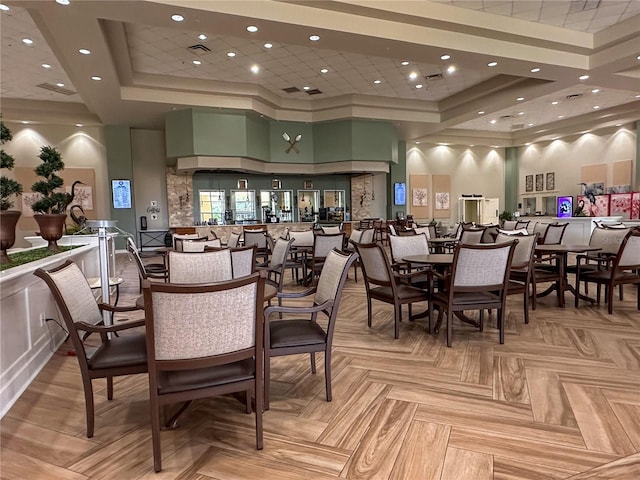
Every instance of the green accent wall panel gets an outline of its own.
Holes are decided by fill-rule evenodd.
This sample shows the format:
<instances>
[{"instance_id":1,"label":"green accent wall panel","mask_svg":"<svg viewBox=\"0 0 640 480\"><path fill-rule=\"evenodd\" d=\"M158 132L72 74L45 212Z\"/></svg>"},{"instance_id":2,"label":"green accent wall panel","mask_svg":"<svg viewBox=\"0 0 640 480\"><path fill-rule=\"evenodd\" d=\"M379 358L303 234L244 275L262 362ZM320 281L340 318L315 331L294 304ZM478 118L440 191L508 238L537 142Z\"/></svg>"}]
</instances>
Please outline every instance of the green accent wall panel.
<instances>
[{"instance_id":1,"label":"green accent wall panel","mask_svg":"<svg viewBox=\"0 0 640 480\"><path fill-rule=\"evenodd\" d=\"M245 118L246 126L246 148L248 157L264 161L269 161L270 157L270 126L268 120L248 113Z\"/></svg>"},{"instance_id":2,"label":"green accent wall panel","mask_svg":"<svg viewBox=\"0 0 640 480\"><path fill-rule=\"evenodd\" d=\"M128 179L133 180L133 165L130 128L127 126L119 126L109 125L104 128L108 174L109 180L109 195L112 196L111 187L111 180L118 179ZM113 204L110 197L110 219L118 221L117 225L120 229L136 235L135 196L132 191L132 208L126 209L114 209ZM125 248L125 241L123 237L116 238L116 248L121 249ZM132 181L132 190L135 190L135 185Z\"/></svg>"},{"instance_id":3,"label":"green accent wall panel","mask_svg":"<svg viewBox=\"0 0 640 480\"><path fill-rule=\"evenodd\" d=\"M393 150L393 146L397 144L397 135L394 126L387 122L351 120L352 140L352 159L357 160L397 162L397 151L394 159Z\"/></svg>"},{"instance_id":4,"label":"green accent wall panel","mask_svg":"<svg viewBox=\"0 0 640 480\"><path fill-rule=\"evenodd\" d=\"M248 156L247 147L247 138L246 117L244 113L237 114L219 113L214 111L196 109L193 113L193 131L194 155L223 156Z\"/></svg>"},{"instance_id":5,"label":"green accent wall panel","mask_svg":"<svg viewBox=\"0 0 640 480\"><path fill-rule=\"evenodd\" d=\"M505 151L505 201L504 210L512 212L517 211L518 201L519 170L518 153L518 147L507 147Z\"/></svg>"},{"instance_id":6,"label":"green accent wall panel","mask_svg":"<svg viewBox=\"0 0 640 480\"><path fill-rule=\"evenodd\" d=\"M347 161L352 160L352 138L351 121L339 121L337 122L318 123L313 125L314 145L314 163L327 163L339 161Z\"/></svg>"},{"instance_id":7,"label":"green accent wall panel","mask_svg":"<svg viewBox=\"0 0 640 480\"><path fill-rule=\"evenodd\" d=\"M167 157L172 158L192 156L194 151L193 136L193 111L189 108L188 110L172 111L167 113L165 117L165 137Z\"/></svg>"},{"instance_id":8,"label":"green accent wall panel","mask_svg":"<svg viewBox=\"0 0 640 480\"><path fill-rule=\"evenodd\" d=\"M388 179L387 192L388 205L387 218L396 218L396 214L398 211L407 212L407 205L394 205L394 183L399 182L407 184L406 163L406 141L396 141L396 162L390 165L390 172L386 179Z\"/></svg>"}]
</instances>

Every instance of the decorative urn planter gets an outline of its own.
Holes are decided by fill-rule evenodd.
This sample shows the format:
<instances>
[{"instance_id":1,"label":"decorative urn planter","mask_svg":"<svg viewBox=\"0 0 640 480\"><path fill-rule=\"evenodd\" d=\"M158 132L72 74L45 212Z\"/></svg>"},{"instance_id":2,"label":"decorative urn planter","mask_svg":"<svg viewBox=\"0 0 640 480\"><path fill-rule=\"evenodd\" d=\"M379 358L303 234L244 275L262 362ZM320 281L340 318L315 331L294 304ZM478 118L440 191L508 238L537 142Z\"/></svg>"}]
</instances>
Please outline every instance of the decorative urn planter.
<instances>
[{"instance_id":1,"label":"decorative urn planter","mask_svg":"<svg viewBox=\"0 0 640 480\"><path fill-rule=\"evenodd\" d=\"M66 214L36 214L34 217L38 224L40 229L39 234L42 238L48 241L48 250L54 252L61 251L56 241L63 237L65 221L67 216Z\"/></svg>"},{"instance_id":2,"label":"decorative urn planter","mask_svg":"<svg viewBox=\"0 0 640 480\"><path fill-rule=\"evenodd\" d=\"M15 242L15 232L17 223L21 214L21 211L7 210L2 210L0 213L0 264L10 263L10 260L7 254L7 250L13 246Z\"/></svg>"}]
</instances>

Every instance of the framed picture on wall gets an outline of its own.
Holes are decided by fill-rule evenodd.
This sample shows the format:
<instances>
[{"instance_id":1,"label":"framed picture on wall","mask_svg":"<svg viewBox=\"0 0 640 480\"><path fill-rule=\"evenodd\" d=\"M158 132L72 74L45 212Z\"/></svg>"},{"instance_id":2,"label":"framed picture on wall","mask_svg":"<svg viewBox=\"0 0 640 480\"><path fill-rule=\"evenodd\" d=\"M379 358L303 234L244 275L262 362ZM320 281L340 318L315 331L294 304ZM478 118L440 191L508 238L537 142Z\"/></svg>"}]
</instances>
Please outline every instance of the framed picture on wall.
<instances>
[{"instance_id":1,"label":"framed picture on wall","mask_svg":"<svg viewBox=\"0 0 640 480\"><path fill-rule=\"evenodd\" d=\"M621 215L623 220L629 220L631 216L632 193L616 193L614 194L610 194L610 215L614 216Z\"/></svg>"},{"instance_id":2,"label":"framed picture on wall","mask_svg":"<svg viewBox=\"0 0 640 480\"><path fill-rule=\"evenodd\" d=\"M532 192L533 190L533 175L527 175L525 178L525 191L528 192Z\"/></svg>"},{"instance_id":3,"label":"framed picture on wall","mask_svg":"<svg viewBox=\"0 0 640 480\"><path fill-rule=\"evenodd\" d=\"M550 173L546 173L546 190L554 190L555 188L555 173L553 172L548 172Z\"/></svg>"},{"instance_id":4,"label":"framed picture on wall","mask_svg":"<svg viewBox=\"0 0 640 480\"><path fill-rule=\"evenodd\" d=\"M312 180L305 180L303 184L304 185L304 189L313 189L313 184Z\"/></svg>"},{"instance_id":5,"label":"framed picture on wall","mask_svg":"<svg viewBox=\"0 0 640 480\"><path fill-rule=\"evenodd\" d=\"M238 189L241 190L247 190L248 188L248 183L247 179L239 179L237 183Z\"/></svg>"},{"instance_id":6,"label":"framed picture on wall","mask_svg":"<svg viewBox=\"0 0 640 480\"><path fill-rule=\"evenodd\" d=\"M414 188L412 194L412 206L427 206L428 202L428 188Z\"/></svg>"},{"instance_id":7,"label":"framed picture on wall","mask_svg":"<svg viewBox=\"0 0 640 480\"><path fill-rule=\"evenodd\" d=\"M633 192L632 194L630 219L640 219L640 192Z\"/></svg>"},{"instance_id":8,"label":"framed picture on wall","mask_svg":"<svg viewBox=\"0 0 640 480\"><path fill-rule=\"evenodd\" d=\"M126 179L117 179L112 181L112 189L113 209L125 209L132 208L131 197L131 184L130 180Z\"/></svg>"},{"instance_id":9,"label":"framed picture on wall","mask_svg":"<svg viewBox=\"0 0 640 480\"><path fill-rule=\"evenodd\" d=\"M542 174L536 174L535 179L535 190L538 191L543 191L544 189L544 175Z\"/></svg>"}]
</instances>

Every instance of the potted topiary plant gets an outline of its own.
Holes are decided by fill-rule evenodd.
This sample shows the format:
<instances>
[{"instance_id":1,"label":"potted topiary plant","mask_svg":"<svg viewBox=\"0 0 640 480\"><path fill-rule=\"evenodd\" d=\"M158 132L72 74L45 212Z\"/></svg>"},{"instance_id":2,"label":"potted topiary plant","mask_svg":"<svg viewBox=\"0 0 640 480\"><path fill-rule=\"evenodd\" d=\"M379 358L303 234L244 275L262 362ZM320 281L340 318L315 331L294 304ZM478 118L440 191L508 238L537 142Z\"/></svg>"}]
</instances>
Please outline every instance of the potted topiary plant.
<instances>
[{"instance_id":1,"label":"potted topiary plant","mask_svg":"<svg viewBox=\"0 0 640 480\"><path fill-rule=\"evenodd\" d=\"M14 206L12 197L22 193L22 186L15 180L4 175L0 176L0 264L11 263L6 250L15 244L15 229L21 212L16 210L8 210ZM14 158L2 149L0 149L0 168L9 170L13 169L15 163ZM4 144L12 139L11 131L0 120L0 143Z\"/></svg>"},{"instance_id":2,"label":"potted topiary plant","mask_svg":"<svg viewBox=\"0 0 640 480\"><path fill-rule=\"evenodd\" d=\"M57 242L63 235L66 216L66 209L72 200L72 195L59 190L63 185L63 179L55 173L64 169L64 163L59 152L53 146L42 146L39 157L43 162L35 168L35 173L44 179L36 182L31 186L32 191L41 194L41 197L30 206L35 213L34 217L38 224L40 229L39 235L48 242L48 250L53 251L60 251Z\"/></svg>"}]
</instances>

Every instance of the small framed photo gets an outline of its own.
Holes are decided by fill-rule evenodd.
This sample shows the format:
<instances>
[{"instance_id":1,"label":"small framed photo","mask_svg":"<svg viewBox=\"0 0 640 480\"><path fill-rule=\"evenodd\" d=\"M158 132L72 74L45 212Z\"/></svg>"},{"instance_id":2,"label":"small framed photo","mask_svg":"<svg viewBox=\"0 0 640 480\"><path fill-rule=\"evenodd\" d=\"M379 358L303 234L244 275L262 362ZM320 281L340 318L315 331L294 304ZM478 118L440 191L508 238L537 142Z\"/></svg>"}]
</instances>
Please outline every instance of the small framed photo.
<instances>
[{"instance_id":1,"label":"small framed photo","mask_svg":"<svg viewBox=\"0 0 640 480\"><path fill-rule=\"evenodd\" d=\"M555 188L555 173L553 172L548 172L550 173L546 173L546 190L554 190Z\"/></svg>"},{"instance_id":2,"label":"small framed photo","mask_svg":"<svg viewBox=\"0 0 640 480\"><path fill-rule=\"evenodd\" d=\"M543 191L544 189L544 175L542 174L536 174L535 183L535 190L538 191Z\"/></svg>"},{"instance_id":3,"label":"small framed photo","mask_svg":"<svg viewBox=\"0 0 640 480\"><path fill-rule=\"evenodd\" d=\"M281 189L281 181L278 179L272 179L271 183L272 185L272 189L277 190L277 189Z\"/></svg>"},{"instance_id":4,"label":"small framed photo","mask_svg":"<svg viewBox=\"0 0 640 480\"><path fill-rule=\"evenodd\" d=\"M312 180L305 180L304 183L304 189L313 189L313 184Z\"/></svg>"},{"instance_id":5,"label":"small framed photo","mask_svg":"<svg viewBox=\"0 0 640 480\"><path fill-rule=\"evenodd\" d=\"M248 183L247 179L239 179L237 185L239 190L247 190L248 188Z\"/></svg>"},{"instance_id":6,"label":"small framed photo","mask_svg":"<svg viewBox=\"0 0 640 480\"><path fill-rule=\"evenodd\" d=\"M525 178L525 191L528 192L532 192L533 190L533 175L527 175Z\"/></svg>"}]
</instances>

